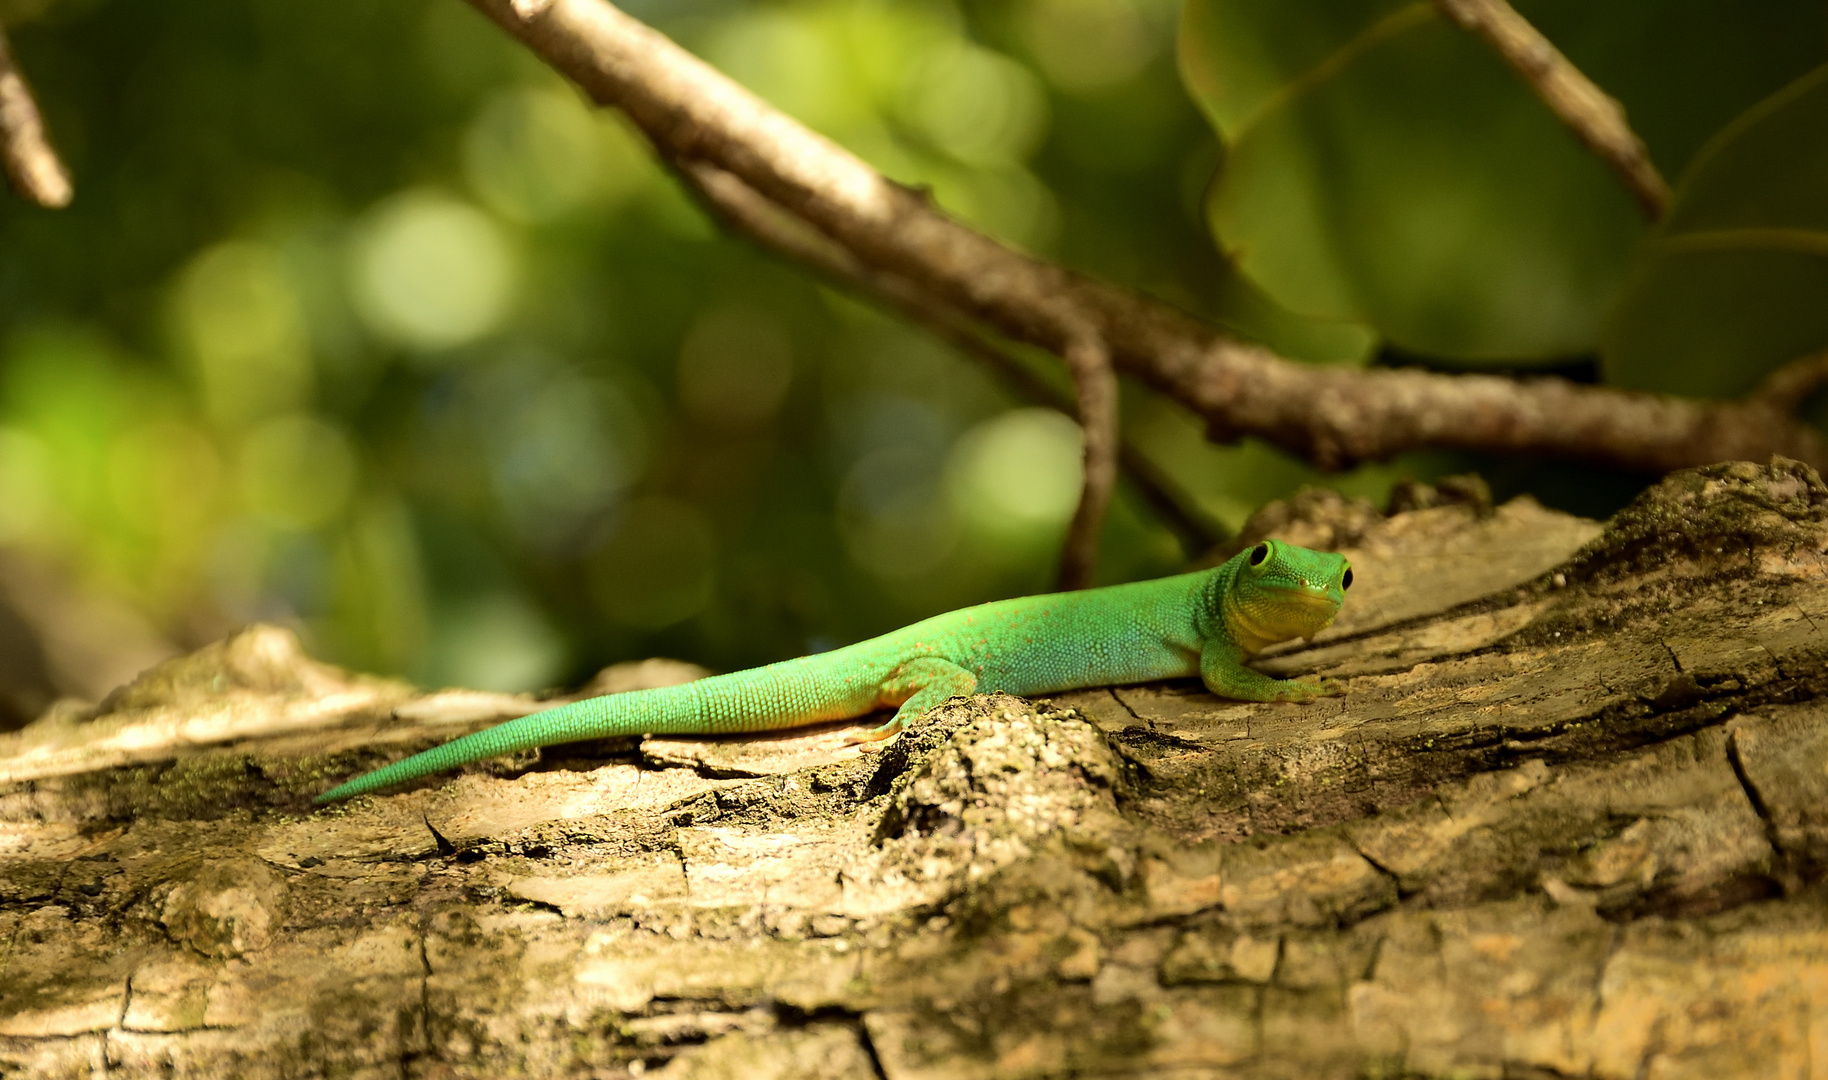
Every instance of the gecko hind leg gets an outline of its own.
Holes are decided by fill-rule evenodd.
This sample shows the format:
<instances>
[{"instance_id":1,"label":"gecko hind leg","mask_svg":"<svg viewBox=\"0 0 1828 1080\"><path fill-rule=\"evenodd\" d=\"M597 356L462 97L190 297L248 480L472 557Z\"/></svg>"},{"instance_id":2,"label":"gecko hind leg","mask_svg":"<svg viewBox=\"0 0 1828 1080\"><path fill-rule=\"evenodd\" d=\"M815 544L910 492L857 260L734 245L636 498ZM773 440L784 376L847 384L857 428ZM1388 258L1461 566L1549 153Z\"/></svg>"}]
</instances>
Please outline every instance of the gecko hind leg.
<instances>
[{"instance_id":1,"label":"gecko hind leg","mask_svg":"<svg viewBox=\"0 0 1828 1080\"><path fill-rule=\"evenodd\" d=\"M933 657L924 657L910 662L897 669L883 684L881 699L884 704L898 704L897 712L890 720L870 730L846 736L845 745L877 742L891 737L924 712L955 696L967 696L976 691L977 679L971 672L949 661Z\"/></svg>"}]
</instances>

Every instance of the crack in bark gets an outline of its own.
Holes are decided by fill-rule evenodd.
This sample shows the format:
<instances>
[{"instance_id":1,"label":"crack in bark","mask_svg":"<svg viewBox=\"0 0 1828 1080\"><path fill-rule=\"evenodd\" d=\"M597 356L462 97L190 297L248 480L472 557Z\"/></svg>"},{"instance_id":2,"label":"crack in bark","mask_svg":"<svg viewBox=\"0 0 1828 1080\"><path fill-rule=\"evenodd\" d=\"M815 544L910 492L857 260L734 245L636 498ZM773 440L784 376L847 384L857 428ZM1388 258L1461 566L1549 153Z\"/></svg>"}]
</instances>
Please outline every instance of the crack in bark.
<instances>
[{"instance_id":1,"label":"crack in bark","mask_svg":"<svg viewBox=\"0 0 1828 1080\"><path fill-rule=\"evenodd\" d=\"M1644 1043L1644 1049L1636 1070L1633 1075L1633 1080L1649 1080L1652 1064L1663 1048L1668 1021L1667 1017L1659 1016L1653 1023Z\"/></svg>"},{"instance_id":2,"label":"crack in bark","mask_svg":"<svg viewBox=\"0 0 1828 1080\"><path fill-rule=\"evenodd\" d=\"M1400 874L1386 866L1365 850L1355 837L1348 836L1347 841L1358 855L1379 874L1389 879L1396 892L1399 906L1406 898L1402 886ZM1357 920L1341 920L1341 926L1352 925L1376 914L1376 911L1368 912ZM1414 895L1412 891L1409 895Z\"/></svg>"},{"instance_id":3,"label":"crack in bark","mask_svg":"<svg viewBox=\"0 0 1828 1080\"><path fill-rule=\"evenodd\" d=\"M1782 659L1763 644L1754 642L1754 646L1766 655L1779 675L1786 678L1796 678L1797 676L1787 669ZM1742 677L1745 673L1741 672L1732 677Z\"/></svg>"},{"instance_id":4,"label":"crack in bark","mask_svg":"<svg viewBox=\"0 0 1828 1080\"><path fill-rule=\"evenodd\" d=\"M1779 865L1774 867L1775 877L1785 895L1794 894L1796 884L1792 856L1780 839L1774 818L1766 801L1747 771L1739 746L1739 731L1730 729L1726 738L1725 751L1727 759L1734 775L1761 824L1766 838Z\"/></svg>"},{"instance_id":5,"label":"crack in bark","mask_svg":"<svg viewBox=\"0 0 1828 1080\"><path fill-rule=\"evenodd\" d=\"M1378 934L1373 942L1367 959L1362 970L1358 973L1357 981L1370 982L1375 982L1383 959L1383 953L1388 940L1388 934Z\"/></svg>"},{"instance_id":6,"label":"crack in bark","mask_svg":"<svg viewBox=\"0 0 1828 1080\"><path fill-rule=\"evenodd\" d=\"M408 1080L410 1064L420 1056L437 1057L433 1039L432 1011L429 992L429 982L432 972L427 944L429 933L425 920L421 915L417 936L417 951L421 969L419 1003L420 1038L423 1043L423 1050L416 1052L404 1047L400 1063L403 1080Z\"/></svg>"},{"instance_id":7,"label":"crack in bark","mask_svg":"<svg viewBox=\"0 0 1828 1080\"><path fill-rule=\"evenodd\" d=\"M857 1016L854 1029L873 1070L876 1080L887 1080L887 1073L873 1038L870 1034L864 1018L866 1014L860 1012Z\"/></svg>"},{"instance_id":8,"label":"crack in bark","mask_svg":"<svg viewBox=\"0 0 1828 1080\"><path fill-rule=\"evenodd\" d=\"M1141 716L1123 697L1114 686L1106 689L1106 691L1118 705L1122 708L1137 722L1137 726L1142 727L1152 732L1156 730L1156 726L1153 720Z\"/></svg>"},{"instance_id":9,"label":"crack in bark","mask_svg":"<svg viewBox=\"0 0 1828 1080\"><path fill-rule=\"evenodd\" d=\"M1551 1067L1523 1062L1506 1061L1501 1064L1502 1080L1588 1080L1592 1073L1572 1074Z\"/></svg>"},{"instance_id":10,"label":"crack in bark","mask_svg":"<svg viewBox=\"0 0 1828 1080\"><path fill-rule=\"evenodd\" d=\"M126 1017L131 1007L133 991L133 973L129 973L123 981L123 991L120 1011L112 1028L104 1029L96 1033L100 1040L100 1059L103 1075L112 1075L114 1066L120 1063L115 1056L113 1037L115 1032L127 1030L125 1024Z\"/></svg>"},{"instance_id":11,"label":"crack in bark","mask_svg":"<svg viewBox=\"0 0 1828 1080\"><path fill-rule=\"evenodd\" d=\"M1283 933L1277 933L1277 951L1266 985L1273 986L1278 985L1278 978L1283 972L1287 950L1287 935Z\"/></svg>"},{"instance_id":12,"label":"crack in bark","mask_svg":"<svg viewBox=\"0 0 1828 1080\"><path fill-rule=\"evenodd\" d=\"M1627 927L1622 923L1611 923L1606 950L1595 970L1592 992L1594 996L1594 1011L1596 1023L1605 1006L1604 992L1608 969L1623 946Z\"/></svg>"},{"instance_id":13,"label":"crack in bark","mask_svg":"<svg viewBox=\"0 0 1828 1080\"><path fill-rule=\"evenodd\" d=\"M1813 633L1820 634L1821 632L1819 628L1807 611L1797 604L1791 604L1795 609L1810 626Z\"/></svg>"},{"instance_id":14,"label":"crack in bark","mask_svg":"<svg viewBox=\"0 0 1828 1080\"><path fill-rule=\"evenodd\" d=\"M124 979L123 988L123 995L120 1014L116 1021L116 1027L125 1031L125 1020L131 1007L133 992L133 974L131 973Z\"/></svg>"},{"instance_id":15,"label":"crack in bark","mask_svg":"<svg viewBox=\"0 0 1828 1080\"><path fill-rule=\"evenodd\" d=\"M10 968L18 939L22 931L21 923L16 920L11 928L11 932L6 937L4 950L0 950L0 977L4 977Z\"/></svg>"}]
</instances>

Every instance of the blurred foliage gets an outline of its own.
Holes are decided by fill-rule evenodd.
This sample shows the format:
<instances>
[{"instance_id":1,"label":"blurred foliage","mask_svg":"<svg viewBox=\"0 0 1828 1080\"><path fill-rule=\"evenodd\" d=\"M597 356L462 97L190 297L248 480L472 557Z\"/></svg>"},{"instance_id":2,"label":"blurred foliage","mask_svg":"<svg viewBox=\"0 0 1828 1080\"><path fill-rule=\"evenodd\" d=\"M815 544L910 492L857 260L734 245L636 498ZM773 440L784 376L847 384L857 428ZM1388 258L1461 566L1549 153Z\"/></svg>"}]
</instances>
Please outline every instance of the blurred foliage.
<instances>
[{"instance_id":1,"label":"blurred foliage","mask_svg":"<svg viewBox=\"0 0 1828 1080\"><path fill-rule=\"evenodd\" d=\"M458 0L379 0L357 4L0 0L0 11L77 181L77 203L59 214L0 199L0 545L134 606L178 644L200 643L252 618L292 620L328 658L425 682L516 689L575 682L601 663L662 653L733 669L853 640L949 607L1046 587L1078 486L1078 430L925 336L717 232L616 116L599 112ZM1521 6L1628 105L1665 171L1696 162L1668 225L1646 238L1623 194L1492 58L1412 4L1176 0L642 0L629 8L781 107L984 230L1068 265L1169 299L1309 362L1363 363L1390 346L1462 360L1527 361L1593 350L1605 330L1607 374L1636 385L1728 391L1718 341L1753 365L1821 338L1795 302L1819 270L1819 161L1789 178L1822 96L1805 74L1824 57L1819 8L1672 1L1661 17L1562 1ZM1211 448L1193 418L1136 386L1125 386L1125 429L1213 516L1234 525L1261 502L1322 478L1261 444ZM1122 490L1103 538L1102 581L1168 573L1193 555ZM1592 511L1630 488L1512 467L1500 490L1536 487ZM1421 455L1324 481L1376 497L1400 474L1464 467L1466 458ZM1742 265L1764 276L1745 302L1721 290Z\"/></svg>"},{"instance_id":2,"label":"blurred foliage","mask_svg":"<svg viewBox=\"0 0 1828 1080\"><path fill-rule=\"evenodd\" d=\"M1012 398L984 372L915 331L717 233L617 117L599 112L458 0L387 0L358 4L15 2L0 8L79 187L76 204L59 214L0 199L0 543L129 602L184 645L256 618L294 621L326 657L427 682L515 689L574 682L601 663L663 652L731 669L850 641L955 605L1045 588L1078 487L1078 429L1061 415ZM1360 359L1373 341L1363 330L1291 317L1227 268L1203 234L1198 197L1219 155L1173 67L1173 0L1009 0L962 9L942 0L693 1L631 8L784 108L995 235L1245 327L1309 359ZM1315 474L1260 447L1212 449L1185 415L1131 386L1125 404L1130 431L1219 518L1231 521ZM1105 536L1103 581L1175 571L1190 552L1121 492ZM1386 467L1336 481L1375 494L1395 473Z\"/></svg>"},{"instance_id":3,"label":"blurred foliage","mask_svg":"<svg viewBox=\"0 0 1828 1080\"><path fill-rule=\"evenodd\" d=\"M1668 218L1647 244L1609 320L1605 352L1608 376L1624 385L1702 396L1742 395L1775 366L1828 344L1828 64L1823 64L1742 115L1723 130L1699 153L1677 193Z\"/></svg>"},{"instance_id":4,"label":"blurred foliage","mask_svg":"<svg viewBox=\"0 0 1828 1080\"><path fill-rule=\"evenodd\" d=\"M1662 172L1682 179L1669 220L1652 232L1602 161L1584 149L1486 44L1448 24L1426 0L1347 0L1295 5L1272 0L1187 0L1179 43L1185 80L1228 149L1206 203L1211 229L1251 281L1284 306L1314 318L1357 323L1401 351L1473 366L1553 361L1600 351L1606 376L1639 388L1697 394L1738 394L1772 367L1828 342L1822 286L1828 273L1828 157L1820 65L1828 60L1828 4L1788 0L1752 5L1727 0L1661 0L1652 4L1595 4L1577 0L1519 0L1514 6L1623 106Z\"/></svg>"}]
</instances>

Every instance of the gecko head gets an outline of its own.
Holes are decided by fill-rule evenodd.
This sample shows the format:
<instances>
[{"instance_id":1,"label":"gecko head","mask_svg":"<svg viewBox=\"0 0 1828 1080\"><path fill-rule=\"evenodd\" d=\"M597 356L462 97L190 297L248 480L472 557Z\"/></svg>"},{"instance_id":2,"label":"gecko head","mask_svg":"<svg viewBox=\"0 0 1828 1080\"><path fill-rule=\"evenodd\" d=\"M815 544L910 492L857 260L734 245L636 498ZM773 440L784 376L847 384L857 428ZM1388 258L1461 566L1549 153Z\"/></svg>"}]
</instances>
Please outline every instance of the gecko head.
<instances>
[{"instance_id":1,"label":"gecko head","mask_svg":"<svg viewBox=\"0 0 1828 1080\"><path fill-rule=\"evenodd\" d=\"M1346 558L1336 553L1320 552L1277 540L1265 540L1233 558L1239 565L1226 594L1221 597L1221 615L1233 639L1249 655L1277 642L1313 636L1333 621L1353 580L1352 570Z\"/></svg>"}]
</instances>

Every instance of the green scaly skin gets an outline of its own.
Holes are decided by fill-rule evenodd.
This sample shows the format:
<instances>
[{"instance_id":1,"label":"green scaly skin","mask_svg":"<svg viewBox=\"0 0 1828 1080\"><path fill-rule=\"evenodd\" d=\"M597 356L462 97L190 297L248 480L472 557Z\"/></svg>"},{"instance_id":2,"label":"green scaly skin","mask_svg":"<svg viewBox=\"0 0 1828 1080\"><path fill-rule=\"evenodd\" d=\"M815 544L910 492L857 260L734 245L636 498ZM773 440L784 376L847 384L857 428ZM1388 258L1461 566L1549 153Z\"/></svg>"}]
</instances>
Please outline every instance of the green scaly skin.
<instances>
[{"instance_id":1,"label":"green scaly skin","mask_svg":"<svg viewBox=\"0 0 1828 1080\"><path fill-rule=\"evenodd\" d=\"M1331 623L1352 580L1345 557L1268 540L1210 570L1099 589L1005 600L950 612L848 647L680 685L597 697L501 723L355 778L317 797L321 805L495 756L566 742L635 734L745 734L863 716L879 708L896 707L894 718L852 742L889 738L911 719L952 697L992 691L1029 695L1198 675L1219 696L1251 701L1300 701L1338 691L1322 684L1270 678L1243 665L1269 644L1314 634Z\"/></svg>"}]
</instances>

